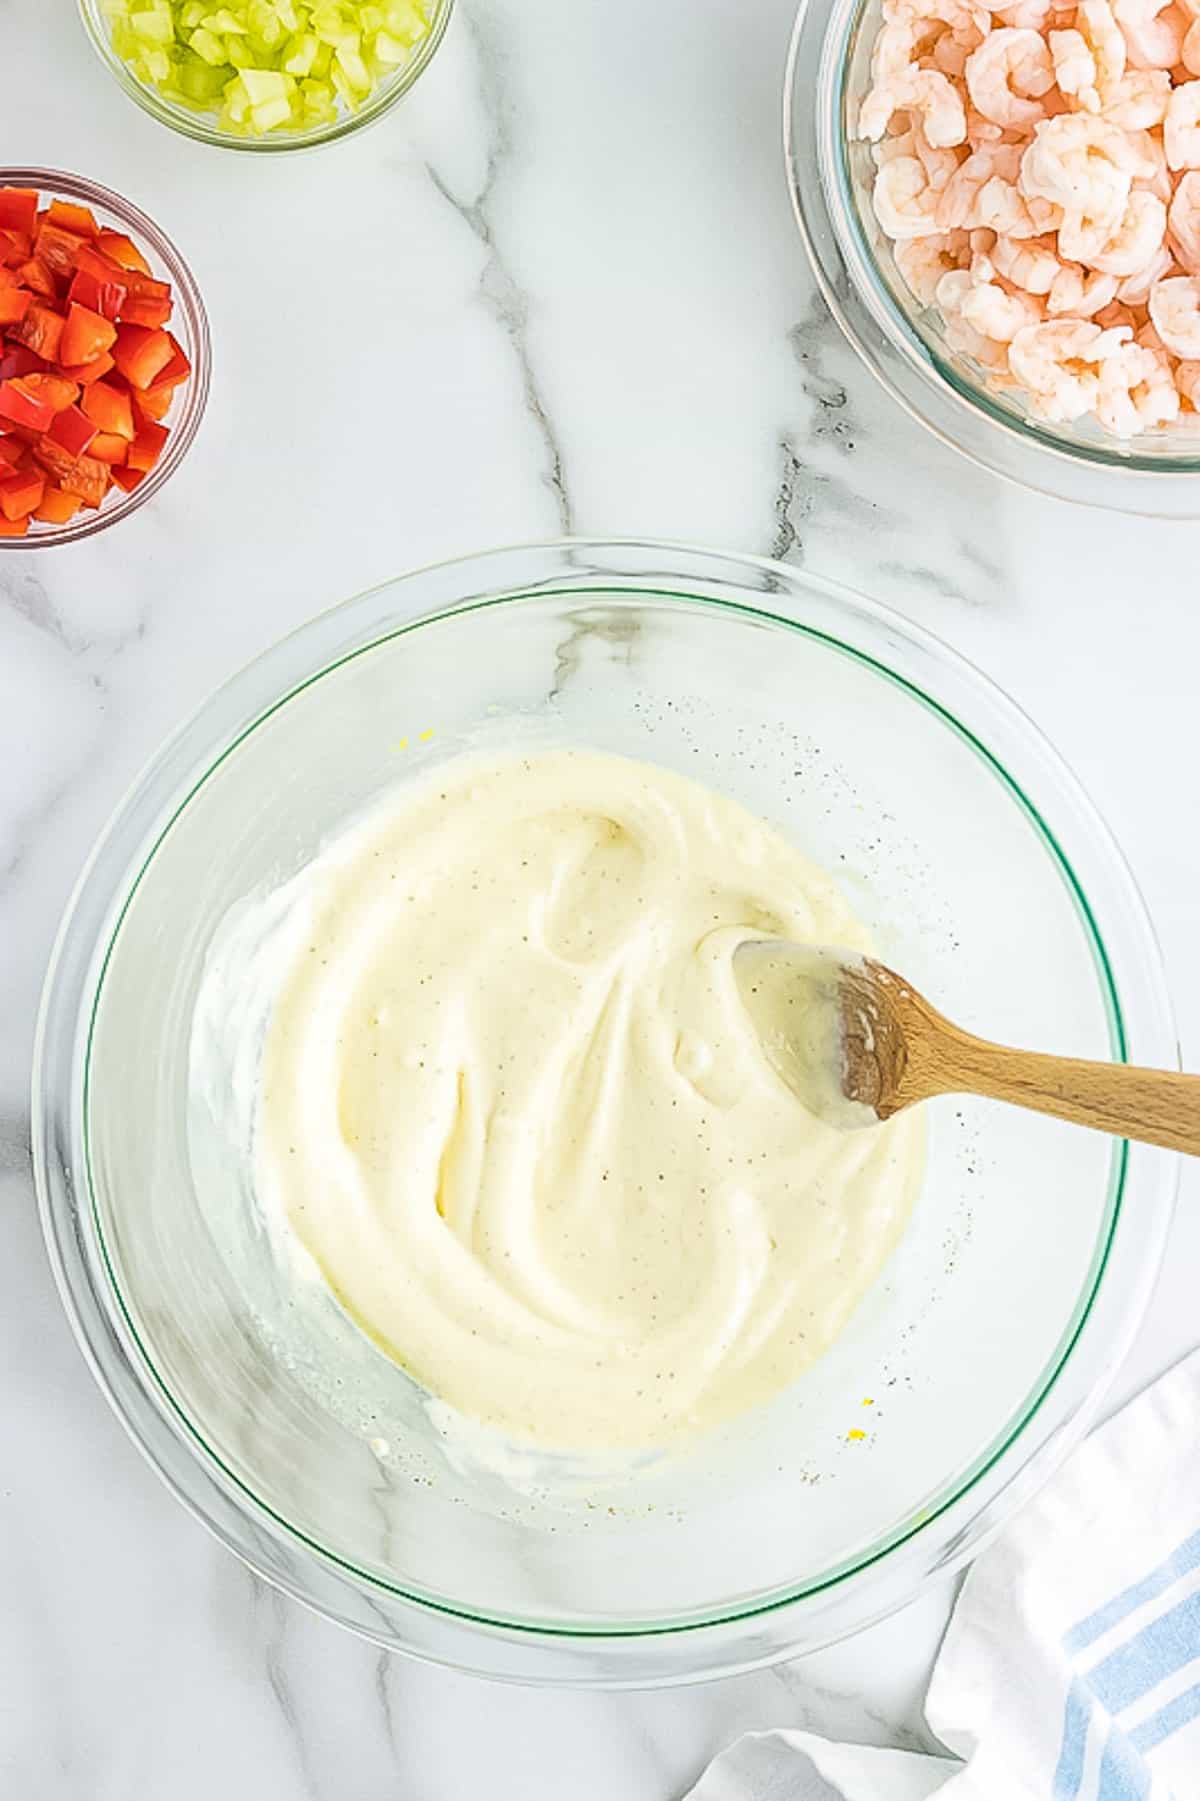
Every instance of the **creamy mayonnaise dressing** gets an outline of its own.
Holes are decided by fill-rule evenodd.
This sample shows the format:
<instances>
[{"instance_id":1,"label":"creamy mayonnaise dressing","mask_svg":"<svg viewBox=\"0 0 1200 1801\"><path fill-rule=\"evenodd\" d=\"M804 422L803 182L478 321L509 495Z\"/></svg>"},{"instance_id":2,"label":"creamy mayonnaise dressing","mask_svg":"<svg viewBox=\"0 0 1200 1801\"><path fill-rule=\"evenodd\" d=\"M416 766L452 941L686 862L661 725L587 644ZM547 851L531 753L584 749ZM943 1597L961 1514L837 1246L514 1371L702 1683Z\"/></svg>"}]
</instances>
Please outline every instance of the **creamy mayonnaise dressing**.
<instances>
[{"instance_id":1,"label":"creamy mayonnaise dressing","mask_svg":"<svg viewBox=\"0 0 1200 1801\"><path fill-rule=\"evenodd\" d=\"M443 1403L517 1441L573 1451L665 1444L739 1414L779 1392L831 1345L903 1231L921 1177L923 1133L915 1116L852 1135L825 1126L801 1107L764 1058L735 986L731 952L750 933L869 949L865 933L828 877L741 806L661 768L591 752L557 751L500 760L461 759L409 784L305 871L264 1045L256 1123L256 1177L265 1206L287 1223L344 1306L382 1347Z\"/></svg>"}]
</instances>

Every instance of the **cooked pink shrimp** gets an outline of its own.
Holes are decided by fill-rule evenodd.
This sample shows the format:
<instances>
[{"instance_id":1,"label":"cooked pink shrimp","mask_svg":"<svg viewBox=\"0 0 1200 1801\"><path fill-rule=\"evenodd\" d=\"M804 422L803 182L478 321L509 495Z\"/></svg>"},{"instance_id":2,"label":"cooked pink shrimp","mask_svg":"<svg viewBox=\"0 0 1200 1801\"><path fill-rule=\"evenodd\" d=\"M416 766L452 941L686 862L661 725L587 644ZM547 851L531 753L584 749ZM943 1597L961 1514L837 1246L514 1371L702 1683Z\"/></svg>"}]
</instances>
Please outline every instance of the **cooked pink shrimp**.
<instances>
[{"instance_id":1,"label":"cooked pink shrimp","mask_svg":"<svg viewBox=\"0 0 1200 1801\"><path fill-rule=\"evenodd\" d=\"M1180 411L1180 396L1170 363L1160 350L1137 343L1124 345L1101 365L1098 396L1094 409L1099 422L1119 436L1128 437L1173 423Z\"/></svg>"},{"instance_id":2,"label":"cooked pink shrimp","mask_svg":"<svg viewBox=\"0 0 1200 1801\"><path fill-rule=\"evenodd\" d=\"M1160 280L1151 288L1148 303L1151 322L1166 349L1182 359L1200 360L1200 277L1180 276Z\"/></svg>"},{"instance_id":3,"label":"cooked pink shrimp","mask_svg":"<svg viewBox=\"0 0 1200 1801\"><path fill-rule=\"evenodd\" d=\"M969 57L965 66L965 81L974 108L986 118L1006 129L1028 128L1044 117L1044 109L1038 102L1054 85L1054 69L1045 40L1036 30L1006 27L993 31Z\"/></svg>"},{"instance_id":4,"label":"cooked pink shrimp","mask_svg":"<svg viewBox=\"0 0 1200 1801\"><path fill-rule=\"evenodd\" d=\"M1061 93L1076 100L1081 108L1088 111L1099 112L1101 105L1097 84L1097 71L1095 58L1083 34L1075 28L1051 30L1047 39L1057 85Z\"/></svg>"},{"instance_id":5,"label":"cooked pink shrimp","mask_svg":"<svg viewBox=\"0 0 1200 1801\"><path fill-rule=\"evenodd\" d=\"M1153 129L1164 122L1172 89L1171 76L1167 70L1128 70L1106 100L1102 108L1104 117L1125 131L1140 131Z\"/></svg>"},{"instance_id":6,"label":"cooked pink shrimp","mask_svg":"<svg viewBox=\"0 0 1200 1801\"><path fill-rule=\"evenodd\" d=\"M1091 410L1099 397L1101 365L1130 338L1128 327L1105 331L1092 322L1064 320L1028 326L1017 333L1008 350L1009 367L1029 393L1033 409L1049 421L1063 423L1080 418Z\"/></svg>"},{"instance_id":7,"label":"cooked pink shrimp","mask_svg":"<svg viewBox=\"0 0 1200 1801\"><path fill-rule=\"evenodd\" d=\"M1098 110L1104 98L1116 88L1125 73L1128 55L1125 40L1108 0L1080 0L1074 21L1074 29L1079 32L1092 56L1096 71L1093 86L1095 105L1088 110Z\"/></svg>"},{"instance_id":8,"label":"cooked pink shrimp","mask_svg":"<svg viewBox=\"0 0 1200 1801\"><path fill-rule=\"evenodd\" d=\"M972 272L972 284L960 300L959 311L964 321L985 337L996 343L1010 343L1019 330L1042 321L1042 310L1038 302L1026 294L1008 291L993 281L976 281Z\"/></svg>"},{"instance_id":9,"label":"cooked pink shrimp","mask_svg":"<svg viewBox=\"0 0 1200 1801\"><path fill-rule=\"evenodd\" d=\"M1019 29L1043 30L1053 9L1053 0L1014 0L1009 4L991 6L990 11L1007 26Z\"/></svg>"},{"instance_id":10,"label":"cooked pink shrimp","mask_svg":"<svg viewBox=\"0 0 1200 1801\"><path fill-rule=\"evenodd\" d=\"M937 235L936 209L937 193L931 187L921 162L915 157L898 157L884 165L877 173L873 191L873 207L880 225L889 238L896 240Z\"/></svg>"},{"instance_id":11,"label":"cooked pink shrimp","mask_svg":"<svg viewBox=\"0 0 1200 1801\"><path fill-rule=\"evenodd\" d=\"M1172 170L1200 168L1200 79L1182 84L1174 89L1169 102L1163 130L1163 137L1167 163Z\"/></svg>"},{"instance_id":12,"label":"cooked pink shrimp","mask_svg":"<svg viewBox=\"0 0 1200 1801\"><path fill-rule=\"evenodd\" d=\"M1147 305L1150 290L1156 282L1176 271L1174 258L1170 247L1163 243L1145 267L1124 278L1117 287L1116 298L1127 305L1142 307Z\"/></svg>"},{"instance_id":13,"label":"cooked pink shrimp","mask_svg":"<svg viewBox=\"0 0 1200 1801\"><path fill-rule=\"evenodd\" d=\"M875 141L883 136L893 116L901 110L921 117L927 141L936 149L963 143L966 138L966 116L962 98L953 83L938 70L910 67L905 71L887 75L872 88L863 101L859 114L858 136Z\"/></svg>"},{"instance_id":14,"label":"cooked pink shrimp","mask_svg":"<svg viewBox=\"0 0 1200 1801\"><path fill-rule=\"evenodd\" d=\"M1062 265L1047 294L1046 311L1052 317L1091 318L1111 304L1117 293L1117 279L1110 275L1090 272L1073 263Z\"/></svg>"},{"instance_id":15,"label":"cooked pink shrimp","mask_svg":"<svg viewBox=\"0 0 1200 1801\"><path fill-rule=\"evenodd\" d=\"M901 276L915 297L925 305L933 304L938 284L943 276L959 267L961 258L967 247L967 236L963 231L899 241L895 246L894 259Z\"/></svg>"},{"instance_id":16,"label":"cooked pink shrimp","mask_svg":"<svg viewBox=\"0 0 1200 1801\"><path fill-rule=\"evenodd\" d=\"M1200 172L1192 170L1182 175L1173 195L1168 213L1168 227L1171 245L1184 270L1191 275L1200 275Z\"/></svg>"},{"instance_id":17,"label":"cooked pink shrimp","mask_svg":"<svg viewBox=\"0 0 1200 1801\"><path fill-rule=\"evenodd\" d=\"M1021 151L1017 145L986 144L974 148L959 166L942 191L938 211L939 229L948 230L974 227L979 223L974 217L979 194L987 182L995 178L1014 185L1021 166Z\"/></svg>"},{"instance_id":18,"label":"cooked pink shrimp","mask_svg":"<svg viewBox=\"0 0 1200 1801\"><path fill-rule=\"evenodd\" d=\"M1142 130L1128 133L1131 148L1135 151L1141 166L1133 175L1133 188L1145 188L1169 206L1174 189L1173 178L1167 164L1161 133L1151 130Z\"/></svg>"},{"instance_id":19,"label":"cooked pink shrimp","mask_svg":"<svg viewBox=\"0 0 1200 1801\"><path fill-rule=\"evenodd\" d=\"M1183 360L1177 363L1174 370L1174 379L1177 390L1193 411L1200 411L1200 361Z\"/></svg>"},{"instance_id":20,"label":"cooked pink shrimp","mask_svg":"<svg viewBox=\"0 0 1200 1801\"><path fill-rule=\"evenodd\" d=\"M1068 215L1057 237L1061 255L1111 275L1124 278L1144 269L1162 245L1166 228L1167 210L1162 201L1146 190L1133 190L1115 227L1079 219L1077 215Z\"/></svg>"},{"instance_id":21,"label":"cooked pink shrimp","mask_svg":"<svg viewBox=\"0 0 1200 1801\"><path fill-rule=\"evenodd\" d=\"M1171 69L1179 62L1186 21L1171 0L1113 0L1113 12L1126 43L1129 64L1136 69Z\"/></svg>"},{"instance_id":22,"label":"cooked pink shrimp","mask_svg":"<svg viewBox=\"0 0 1200 1801\"><path fill-rule=\"evenodd\" d=\"M1021 242L999 235L991 251L991 259L997 271L1003 278L1031 295L1048 295L1064 266L1048 239Z\"/></svg>"},{"instance_id":23,"label":"cooked pink shrimp","mask_svg":"<svg viewBox=\"0 0 1200 1801\"><path fill-rule=\"evenodd\" d=\"M970 357L994 375L1007 373L1008 365L1007 345L989 337L979 331L964 318L962 309L964 302L975 286L969 273L961 270L948 273L938 284L935 300L944 320L946 345L956 352Z\"/></svg>"},{"instance_id":24,"label":"cooked pink shrimp","mask_svg":"<svg viewBox=\"0 0 1200 1801\"><path fill-rule=\"evenodd\" d=\"M1095 222L1119 220L1124 210L1138 163L1123 132L1100 117L1082 114L1065 114L1039 123L1023 156L1018 184L1023 195L1042 198L1062 206L1068 212Z\"/></svg>"}]
</instances>

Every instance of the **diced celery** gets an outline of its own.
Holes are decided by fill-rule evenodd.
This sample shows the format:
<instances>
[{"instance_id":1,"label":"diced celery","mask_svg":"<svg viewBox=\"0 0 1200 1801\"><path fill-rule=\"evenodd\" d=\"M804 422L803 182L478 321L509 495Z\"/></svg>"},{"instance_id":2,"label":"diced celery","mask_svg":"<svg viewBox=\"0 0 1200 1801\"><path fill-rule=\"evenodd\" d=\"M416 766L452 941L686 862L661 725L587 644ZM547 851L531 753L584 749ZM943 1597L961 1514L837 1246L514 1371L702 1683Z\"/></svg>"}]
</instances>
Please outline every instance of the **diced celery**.
<instances>
[{"instance_id":1,"label":"diced celery","mask_svg":"<svg viewBox=\"0 0 1200 1801\"><path fill-rule=\"evenodd\" d=\"M200 26L193 31L190 40L190 48L202 62L213 68L224 66L226 62L225 48L223 42L206 27Z\"/></svg>"}]
</instances>

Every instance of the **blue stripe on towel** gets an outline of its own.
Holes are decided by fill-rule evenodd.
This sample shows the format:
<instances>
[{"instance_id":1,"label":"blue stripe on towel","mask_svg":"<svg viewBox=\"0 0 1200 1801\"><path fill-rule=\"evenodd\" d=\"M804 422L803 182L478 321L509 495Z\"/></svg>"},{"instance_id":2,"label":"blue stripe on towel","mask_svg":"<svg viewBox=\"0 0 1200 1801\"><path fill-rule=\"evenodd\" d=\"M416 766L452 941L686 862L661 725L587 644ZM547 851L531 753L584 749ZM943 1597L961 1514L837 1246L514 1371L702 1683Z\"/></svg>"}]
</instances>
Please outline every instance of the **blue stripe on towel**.
<instances>
[{"instance_id":1,"label":"blue stripe on towel","mask_svg":"<svg viewBox=\"0 0 1200 1801\"><path fill-rule=\"evenodd\" d=\"M1140 1751L1149 1751L1174 1733L1200 1716L1200 1683L1172 1699L1130 1732L1130 1742Z\"/></svg>"},{"instance_id":2,"label":"blue stripe on towel","mask_svg":"<svg viewBox=\"0 0 1200 1801\"><path fill-rule=\"evenodd\" d=\"M1114 1725L1104 1751L1096 1785L1096 1801L1144 1801L1149 1792L1149 1773L1143 1760L1132 1747L1128 1738Z\"/></svg>"},{"instance_id":3,"label":"blue stripe on towel","mask_svg":"<svg viewBox=\"0 0 1200 1801\"><path fill-rule=\"evenodd\" d=\"M1071 1681L1067 1692L1062 1740L1053 1783L1053 1801L1075 1801L1082 1780L1089 1728L1094 1710L1092 1699L1083 1682L1076 1678Z\"/></svg>"},{"instance_id":4,"label":"blue stripe on towel","mask_svg":"<svg viewBox=\"0 0 1200 1801\"><path fill-rule=\"evenodd\" d=\"M1126 1589L1076 1625L1063 1639L1063 1646L1068 1655L1073 1655L1091 1644L1138 1607L1162 1593L1175 1581L1200 1565L1200 1530L1188 1538L1165 1560L1140 1581Z\"/></svg>"},{"instance_id":5,"label":"blue stripe on towel","mask_svg":"<svg viewBox=\"0 0 1200 1801\"><path fill-rule=\"evenodd\" d=\"M1147 1625L1126 1645L1119 1647L1087 1673L1087 1683L1111 1716L1119 1713L1155 1688L1160 1682L1200 1658L1200 1591L1195 1592Z\"/></svg>"}]
</instances>

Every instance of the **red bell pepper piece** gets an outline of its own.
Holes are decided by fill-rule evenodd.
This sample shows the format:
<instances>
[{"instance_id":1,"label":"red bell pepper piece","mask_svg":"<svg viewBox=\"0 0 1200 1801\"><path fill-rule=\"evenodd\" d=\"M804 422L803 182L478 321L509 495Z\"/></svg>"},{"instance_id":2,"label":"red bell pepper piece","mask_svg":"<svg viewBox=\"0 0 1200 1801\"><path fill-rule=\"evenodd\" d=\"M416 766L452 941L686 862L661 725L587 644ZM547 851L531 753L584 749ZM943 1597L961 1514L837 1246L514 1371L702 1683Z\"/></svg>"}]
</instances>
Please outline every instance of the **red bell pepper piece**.
<instances>
[{"instance_id":1,"label":"red bell pepper piece","mask_svg":"<svg viewBox=\"0 0 1200 1801\"><path fill-rule=\"evenodd\" d=\"M19 266L17 273L21 282L41 298L53 302L57 301L58 289L53 274L44 262L37 257L32 257Z\"/></svg>"},{"instance_id":2,"label":"red bell pepper piece","mask_svg":"<svg viewBox=\"0 0 1200 1801\"><path fill-rule=\"evenodd\" d=\"M18 324L23 320L34 300L34 295L27 289L15 286L10 287L0 286L0 328Z\"/></svg>"},{"instance_id":3,"label":"red bell pepper piece","mask_svg":"<svg viewBox=\"0 0 1200 1801\"><path fill-rule=\"evenodd\" d=\"M123 305L120 316L121 322L149 328L161 327L169 322L173 311L171 298L139 294L131 291Z\"/></svg>"},{"instance_id":4,"label":"red bell pepper piece","mask_svg":"<svg viewBox=\"0 0 1200 1801\"><path fill-rule=\"evenodd\" d=\"M174 402L176 388L156 382L151 388L134 394L133 398L136 413L141 418L157 422L165 418Z\"/></svg>"},{"instance_id":5,"label":"red bell pepper piece","mask_svg":"<svg viewBox=\"0 0 1200 1801\"><path fill-rule=\"evenodd\" d=\"M136 389L146 389L162 376L163 371L172 361L174 355L172 341L168 333L160 329L149 329L134 325L123 325L118 328L113 354L118 369Z\"/></svg>"},{"instance_id":6,"label":"red bell pepper piece","mask_svg":"<svg viewBox=\"0 0 1200 1801\"><path fill-rule=\"evenodd\" d=\"M29 517L41 502L45 489L45 476L38 470L16 471L0 480L0 511L8 521Z\"/></svg>"},{"instance_id":7,"label":"red bell pepper piece","mask_svg":"<svg viewBox=\"0 0 1200 1801\"><path fill-rule=\"evenodd\" d=\"M135 436L132 400L128 391L117 388L102 380L98 380L86 388L81 404L85 414L101 432L117 434L131 441Z\"/></svg>"},{"instance_id":8,"label":"red bell pepper piece","mask_svg":"<svg viewBox=\"0 0 1200 1801\"><path fill-rule=\"evenodd\" d=\"M86 452L97 435L97 426L77 405L71 405L57 414L47 433L48 438L68 452L72 458L78 458Z\"/></svg>"},{"instance_id":9,"label":"red bell pepper piece","mask_svg":"<svg viewBox=\"0 0 1200 1801\"><path fill-rule=\"evenodd\" d=\"M144 422L129 448L127 462L130 467L147 473L155 467L170 435L166 428L153 422Z\"/></svg>"},{"instance_id":10,"label":"red bell pepper piece","mask_svg":"<svg viewBox=\"0 0 1200 1801\"><path fill-rule=\"evenodd\" d=\"M49 362L58 361L64 333L64 322L61 316L43 303L35 301L20 324L11 330L11 339L31 350Z\"/></svg>"},{"instance_id":11,"label":"red bell pepper piece","mask_svg":"<svg viewBox=\"0 0 1200 1801\"><path fill-rule=\"evenodd\" d=\"M61 488L48 483L41 502L35 511L34 518L50 524L61 525L68 523L76 516L81 504L79 497L65 493Z\"/></svg>"},{"instance_id":12,"label":"red bell pepper piece","mask_svg":"<svg viewBox=\"0 0 1200 1801\"><path fill-rule=\"evenodd\" d=\"M18 462L25 453L26 447L19 438L0 435L0 467L6 467L10 468Z\"/></svg>"},{"instance_id":13,"label":"red bell pepper piece","mask_svg":"<svg viewBox=\"0 0 1200 1801\"><path fill-rule=\"evenodd\" d=\"M76 302L70 302L58 357L62 364L73 367L86 364L110 350L116 341L118 329L110 320Z\"/></svg>"},{"instance_id":14,"label":"red bell pepper piece","mask_svg":"<svg viewBox=\"0 0 1200 1801\"><path fill-rule=\"evenodd\" d=\"M64 373L84 387L111 373L115 367L114 359L110 353L106 352L82 365L61 365Z\"/></svg>"},{"instance_id":15,"label":"red bell pepper piece","mask_svg":"<svg viewBox=\"0 0 1200 1801\"><path fill-rule=\"evenodd\" d=\"M74 234L88 238L96 238L99 229L96 219L88 207L60 199L54 199L50 203L45 216L50 223Z\"/></svg>"},{"instance_id":16,"label":"red bell pepper piece","mask_svg":"<svg viewBox=\"0 0 1200 1801\"><path fill-rule=\"evenodd\" d=\"M113 468L111 472L113 481L127 493L134 491L146 479L146 472L140 469L119 466Z\"/></svg>"},{"instance_id":17,"label":"red bell pepper piece","mask_svg":"<svg viewBox=\"0 0 1200 1801\"><path fill-rule=\"evenodd\" d=\"M0 538L25 536L28 530L29 522L28 516L15 521L9 521L0 513Z\"/></svg>"},{"instance_id":18,"label":"red bell pepper piece","mask_svg":"<svg viewBox=\"0 0 1200 1801\"><path fill-rule=\"evenodd\" d=\"M142 253L127 235L103 228L99 233L96 242L100 251L124 269L136 271L148 277L151 273L150 267Z\"/></svg>"},{"instance_id":19,"label":"red bell pepper piece","mask_svg":"<svg viewBox=\"0 0 1200 1801\"><path fill-rule=\"evenodd\" d=\"M9 186L0 188L0 228L32 234L36 225L38 210L38 194L36 190Z\"/></svg>"},{"instance_id":20,"label":"red bell pepper piece","mask_svg":"<svg viewBox=\"0 0 1200 1801\"><path fill-rule=\"evenodd\" d=\"M54 418L54 409L43 400L27 392L22 384L26 377L19 380L8 380L0 384L0 417L13 426L25 428L39 433L47 430Z\"/></svg>"},{"instance_id":21,"label":"red bell pepper piece","mask_svg":"<svg viewBox=\"0 0 1200 1801\"><path fill-rule=\"evenodd\" d=\"M120 465L126 463L131 441L117 433L97 432L89 448L89 456L94 459L107 465Z\"/></svg>"},{"instance_id":22,"label":"red bell pepper piece","mask_svg":"<svg viewBox=\"0 0 1200 1801\"><path fill-rule=\"evenodd\" d=\"M171 345L172 353L171 359L156 376L153 385L175 386L188 379L192 373L192 365L174 335L168 332L167 336Z\"/></svg>"},{"instance_id":23,"label":"red bell pepper piece","mask_svg":"<svg viewBox=\"0 0 1200 1801\"><path fill-rule=\"evenodd\" d=\"M36 462L53 475L63 490L80 498L85 506L97 508L102 502L111 482L110 470L107 465L87 455L74 459L50 438L44 437L34 446L33 455Z\"/></svg>"},{"instance_id":24,"label":"red bell pepper piece","mask_svg":"<svg viewBox=\"0 0 1200 1801\"><path fill-rule=\"evenodd\" d=\"M79 399L79 387L76 381L56 373L34 372L22 378L20 384L23 390L49 405L53 412L57 413L74 404Z\"/></svg>"},{"instance_id":25,"label":"red bell pepper piece","mask_svg":"<svg viewBox=\"0 0 1200 1801\"><path fill-rule=\"evenodd\" d=\"M128 295L128 288L114 274L110 277L102 277L89 270L81 268L76 272L68 292L68 299L114 323L119 317Z\"/></svg>"},{"instance_id":26,"label":"red bell pepper piece","mask_svg":"<svg viewBox=\"0 0 1200 1801\"><path fill-rule=\"evenodd\" d=\"M44 360L33 351L21 345L14 345L0 356L0 382L23 376L46 367Z\"/></svg>"},{"instance_id":27,"label":"red bell pepper piece","mask_svg":"<svg viewBox=\"0 0 1200 1801\"><path fill-rule=\"evenodd\" d=\"M76 266L76 257L88 240L76 233L65 230L47 220L40 225L35 238L36 254L55 275L66 278L72 274Z\"/></svg>"}]
</instances>

